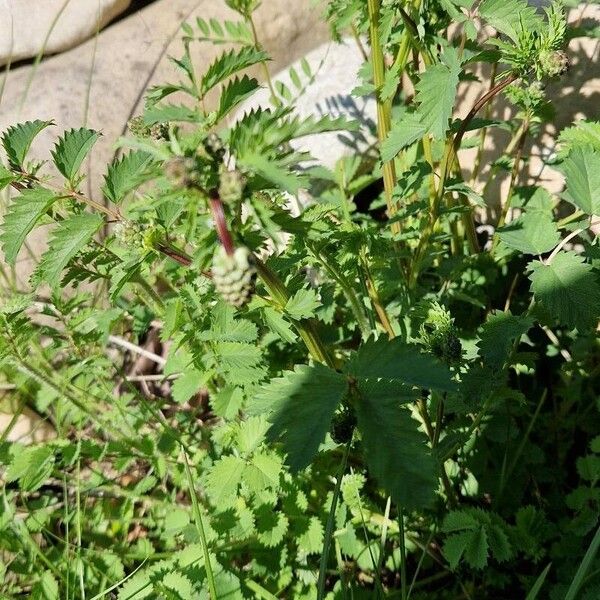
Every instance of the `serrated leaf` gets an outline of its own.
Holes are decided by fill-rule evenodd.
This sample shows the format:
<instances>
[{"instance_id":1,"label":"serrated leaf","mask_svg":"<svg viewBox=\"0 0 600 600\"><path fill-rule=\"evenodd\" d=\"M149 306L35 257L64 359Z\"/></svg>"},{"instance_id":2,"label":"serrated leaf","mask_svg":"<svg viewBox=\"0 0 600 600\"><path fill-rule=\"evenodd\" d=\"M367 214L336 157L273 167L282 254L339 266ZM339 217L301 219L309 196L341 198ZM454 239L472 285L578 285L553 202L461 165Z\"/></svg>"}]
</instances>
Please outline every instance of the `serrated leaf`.
<instances>
[{"instance_id":1,"label":"serrated leaf","mask_svg":"<svg viewBox=\"0 0 600 600\"><path fill-rule=\"evenodd\" d=\"M565 198L588 215L600 214L600 152L589 147L575 147L561 166L566 178L566 185Z\"/></svg>"},{"instance_id":2,"label":"serrated leaf","mask_svg":"<svg viewBox=\"0 0 600 600\"><path fill-rule=\"evenodd\" d=\"M451 118L459 81L460 65L453 55L456 51L452 50L452 55L448 50L449 60L445 63L440 63L427 67L416 87L416 94L415 99L419 105L417 112L423 127L437 139L444 139L449 126L449 119Z\"/></svg>"},{"instance_id":3,"label":"serrated leaf","mask_svg":"<svg viewBox=\"0 0 600 600\"><path fill-rule=\"evenodd\" d=\"M148 153L140 150L136 150L129 153L124 156L110 165L105 176L105 183L103 189L105 196L113 202L117 203L121 202L126 195L128 193L148 179L150 172L150 168L154 160L152 156Z\"/></svg>"},{"instance_id":4,"label":"serrated leaf","mask_svg":"<svg viewBox=\"0 0 600 600\"><path fill-rule=\"evenodd\" d=\"M390 341L382 337L376 341L370 339L361 346L346 366L344 371L356 378L370 380L383 379L400 385L404 384L414 386L445 391L453 391L457 385L452 381L449 369L442 363L431 355L421 353L419 347L406 344L399 338Z\"/></svg>"},{"instance_id":5,"label":"serrated leaf","mask_svg":"<svg viewBox=\"0 0 600 600\"><path fill-rule=\"evenodd\" d=\"M211 395L211 406L216 415L226 420L232 420L239 412L242 407L244 396L241 388L232 386L227 386L221 389L216 395Z\"/></svg>"},{"instance_id":6,"label":"serrated leaf","mask_svg":"<svg viewBox=\"0 0 600 600\"><path fill-rule=\"evenodd\" d=\"M306 467L312 460L329 429L332 417L347 388L346 377L318 363L312 366L300 365L292 372L287 372L283 377L275 379L258 391L249 408L256 414L266 413L272 425L267 436L272 440L280 440L287 455L286 462L294 472Z\"/></svg>"},{"instance_id":7,"label":"serrated leaf","mask_svg":"<svg viewBox=\"0 0 600 600\"><path fill-rule=\"evenodd\" d=\"M35 138L41 131L49 126L54 125L54 121L47 121L35 120L33 121L28 121L24 123L9 127L2 135L2 144L4 148L11 166L16 169L21 169L32 143Z\"/></svg>"},{"instance_id":8,"label":"serrated leaf","mask_svg":"<svg viewBox=\"0 0 600 600\"><path fill-rule=\"evenodd\" d=\"M543 23L541 17L537 14L535 6L529 4L524 0L484 0L479 7L479 13L482 18L499 32L505 34L515 42L518 42L520 30L534 31L539 29Z\"/></svg>"},{"instance_id":9,"label":"serrated leaf","mask_svg":"<svg viewBox=\"0 0 600 600\"><path fill-rule=\"evenodd\" d=\"M254 493L259 493L267 488L274 488L278 486L281 473L283 468L281 459L276 455L272 453L256 453L251 459L244 472L244 480Z\"/></svg>"},{"instance_id":10,"label":"serrated leaf","mask_svg":"<svg viewBox=\"0 0 600 600\"><path fill-rule=\"evenodd\" d=\"M256 527L257 537L260 543L267 547L274 547L281 543L288 529L289 521L283 512L275 512L268 506L262 506L256 512Z\"/></svg>"},{"instance_id":11,"label":"serrated leaf","mask_svg":"<svg viewBox=\"0 0 600 600\"><path fill-rule=\"evenodd\" d=\"M65 132L55 145L55 149L51 153L55 164L60 173L72 183L83 161L93 146L100 136L98 132L85 128L79 129L72 129Z\"/></svg>"},{"instance_id":12,"label":"serrated leaf","mask_svg":"<svg viewBox=\"0 0 600 600\"><path fill-rule=\"evenodd\" d=\"M204 119L201 113L185 105L165 104L156 104L146 109L144 113L143 118L144 124L148 126L172 122L181 122L202 123Z\"/></svg>"},{"instance_id":13,"label":"serrated leaf","mask_svg":"<svg viewBox=\"0 0 600 600\"><path fill-rule=\"evenodd\" d=\"M528 331L533 324L533 319L527 316L521 316L513 315L509 312L503 312L497 311L489 315L488 319L482 328L478 344L479 350L479 354L482 358L486 366L496 370L501 369L516 339Z\"/></svg>"},{"instance_id":14,"label":"serrated leaf","mask_svg":"<svg viewBox=\"0 0 600 600\"><path fill-rule=\"evenodd\" d=\"M269 60L268 54L253 47L244 47L237 50L233 49L220 55L208 68L201 80L201 92L204 95L215 86L235 73L259 63Z\"/></svg>"},{"instance_id":15,"label":"serrated leaf","mask_svg":"<svg viewBox=\"0 0 600 600\"><path fill-rule=\"evenodd\" d=\"M324 532L322 523L318 517L314 516L309 519L307 529L297 537L298 548L307 554L317 554L322 552L323 544L323 536Z\"/></svg>"},{"instance_id":16,"label":"serrated leaf","mask_svg":"<svg viewBox=\"0 0 600 600\"><path fill-rule=\"evenodd\" d=\"M17 179L15 175L4 166L5 165L0 164L0 191L9 185Z\"/></svg>"},{"instance_id":17,"label":"serrated leaf","mask_svg":"<svg viewBox=\"0 0 600 600\"><path fill-rule=\"evenodd\" d=\"M243 459L237 456L232 455L228 455L221 458L213 464L206 478L206 488L210 498L215 507L221 509L225 509L233 505L236 499L239 485L240 485L245 468L245 463Z\"/></svg>"},{"instance_id":18,"label":"serrated leaf","mask_svg":"<svg viewBox=\"0 0 600 600\"><path fill-rule=\"evenodd\" d=\"M600 122L583 120L570 127L563 129L558 137L558 141L560 146L559 157L565 158L574 147L591 147L600 152Z\"/></svg>"},{"instance_id":19,"label":"serrated leaf","mask_svg":"<svg viewBox=\"0 0 600 600\"><path fill-rule=\"evenodd\" d=\"M171 571L165 575L161 582L162 586L163 586L172 593L173 600L189 600L194 597L194 591L191 580L183 574Z\"/></svg>"},{"instance_id":20,"label":"serrated leaf","mask_svg":"<svg viewBox=\"0 0 600 600\"><path fill-rule=\"evenodd\" d=\"M422 123L418 114L414 113L404 113L400 121L394 123L388 136L381 145L381 157L383 161L388 161L392 159L404 148L412 144L423 136L427 131L427 127Z\"/></svg>"},{"instance_id":21,"label":"serrated leaf","mask_svg":"<svg viewBox=\"0 0 600 600\"><path fill-rule=\"evenodd\" d=\"M9 482L18 481L21 489L25 491L34 491L41 487L51 474L54 466L54 457L52 449L47 446L32 447L23 448L16 452L5 474L5 480Z\"/></svg>"},{"instance_id":22,"label":"serrated leaf","mask_svg":"<svg viewBox=\"0 0 600 600\"><path fill-rule=\"evenodd\" d=\"M291 172L284 166L277 163L277 161L267 159L266 157L255 153L245 153L240 159L240 163L253 171L269 182L275 187L281 188L294 195L298 192L303 182L303 178Z\"/></svg>"},{"instance_id":23,"label":"serrated leaf","mask_svg":"<svg viewBox=\"0 0 600 600\"><path fill-rule=\"evenodd\" d=\"M321 304L316 291L312 289L300 289L292 296L288 300L285 307L285 312L291 317L297 320L314 316L316 310Z\"/></svg>"},{"instance_id":24,"label":"serrated leaf","mask_svg":"<svg viewBox=\"0 0 600 600\"><path fill-rule=\"evenodd\" d=\"M292 329L290 324L278 311L271 307L268 306L263 309L263 315L266 326L280 337L284 342L293 343L296 341L297 337Z\"/></svg>"},{"instance_id":25,"label":"serrated leaf","mask_svg":"<svg viewBox=\"0 0 600 600\"><path fill-rule=\"evenodd\" d=\"M171 394L174 400L179 404L185 403L193 397L205 383L205 378L201 372L192 368L186 370L182 375L175 380L171 387Z\"/></svg>"},{"instance_id":26,"label":"serrated leaf","mask_svg":"<svg viewBox=\"0 0 600 600\"><path fill-rule=\"evenodd\" d=\"M243 77L239 78L236 77L223 87L220 97L217 113L217 120L221 119L242 102L254 93L260 87L257 80L244 75Z\"/></svg>"},{"instance_id":27,"label":"serrated leaf","mask_svg":"<svg viewBox=\"0 0 600 600\"><path fill-rule=\"evenodd\" d=\"M422 508L432 502L438 481L436 462L426 444L426 436L418 430L419 424L412 418L409 410L402 406L395 394L381 393L376 389L367 390L361 389L360 397L355 406L358 428L361 433L364 455L369 471L397 504L409 510Z\"/></svg>"},{"instance_id":28,"label":"serrated leaf","mask_svg":"<svg viewBox=\"0 0 600 600\"><path fill-rule=\"evenodd\" d=\"M250 344L235 342L218 342L213 345L219 371L230 374L236 383L242 385L250 381L257 381L263 377L263 371L260 366L262 358L262 353L260 347Z\"/></svg>"},{"instance_id":29,"label":"serrated leaf","mask_svg":"<svg viewBox=\"0 0 600 600\"><path fill-rule=\"evenodd\" d=\"M529 263L531 286L535 299L561 323L573 328L585 329L596 325L600 314L600 286L596 275L591 266L585 262L583 257L573 252L559 252L553 259L549 266L539 261Z\"/></svg>"},{"instance_id":30,"label":"serrated leaf","mask_svg":"<svg viewBox=\"0 0 600 600\"><path fill-rule=\"evenodd\" d=\"M55 288L60 285L62 272L74 256L87 245L94 235L100 228L104 222L102 216L92 213L81 213L70 217L60 223L51 235L48 248L42 257L32 276L32 281L36 284L45 281Z\"/></svg>"},{"instance_id":31,"label":"serrated leaf","mask_svg":"<svg viewBox=\"0 0 600 600\"><path fill-rule=\"evenodd\" d=\"M506 226L498 229L498 234L501 241L508 246L526 254L532 254L539 255L551 250L557 245L560 240L560 236L558 232L557 226L550 215L542 215L537 212L529 213L527 212Z\"/></svg>"},{"instance_id":32,"label":"serrated leaf","mask_svg":"<svg viewBox=\"0 0 600 600\"><path fill-rule=\"evenodd\" d=\"M13 199L0 226L1 232L0 239L6 262L14 266L19 251L27 236L42 216L49 210L56 198L53 192L40 186L32 189L23 190L21 194Z\"/></svg>"}]
</instances>

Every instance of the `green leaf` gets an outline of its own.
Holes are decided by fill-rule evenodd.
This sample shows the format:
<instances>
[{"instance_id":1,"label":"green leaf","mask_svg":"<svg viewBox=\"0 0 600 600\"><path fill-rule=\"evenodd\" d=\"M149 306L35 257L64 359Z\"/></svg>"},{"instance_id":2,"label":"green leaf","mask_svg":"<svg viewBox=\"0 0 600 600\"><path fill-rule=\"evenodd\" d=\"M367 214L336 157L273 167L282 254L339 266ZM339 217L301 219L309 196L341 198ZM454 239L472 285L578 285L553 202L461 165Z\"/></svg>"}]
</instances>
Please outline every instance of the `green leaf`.
<instances>
[{"instance_id":1,"label":"green leaf","mask_svg":"<svg viewBox=\"0 0 600 600\"><path fill-rule=\"evenodd\" d=\"M244 480L251 490L255 493L259 493L268 488L274 488L278 487L280 475L282 471L282 461L276 454L270 453L255 453L252 457L244 472Z\"/></svg>"},{"instance_id":2,"label":"green leaf","mask_svg":"<svg viewBox=\"0 0 600 600\"><path fill-rule=\"evenodd\" d=\"M220 97L217 113L217 119L221 119L242 102L252 95L259 86L258 81L253 78L249 78L246 74L241 78L235 78L223 87Z\"/></svg>"},{"instance_id":3,"label":"green leaf","mask_svg":"<svg viewBox=\"0 0 600 600\"><path fill-rule=\"evenodd\" d=\"M532 254L539 255L551 250L557 245L560 240L560 236L556 225L550 215L543 215L536 212L532 213L526 213L506 226L499 229L498 234L502 242L511 248L518 250L526 254Z\"/></svg>"},{"instance_id":4,"label":"green leaf","mask_svg":"<svg viewBox=\"0 0 600 600\"><path fill-rule=\"evenodd\" d=\"M307 554L318 554L322 552L323 546L323 537L324 531L323 526L319 518L313 515L308 521L308 527L297 539L298 549Z\"/></svg>"},{"instance_id":5,"label":"green leaf","mask_svg":"<svg viewBox=\"0 0 600 600\"><path fill-rule=\"evenodd\" d=\"M400 384L445 391L453 391L457 385L452 381L450 372L447 367L433 356L421 353L419 347L406 344L398 338L390 341L382 337L378 341L369 340L363 344L345 367L345 372L356 378L360 378L372 381L377 379L381 379Z\"/></svg>"},{"instance_id":6,"label":"green leaf","mask_svg":"<svg viewBox=\"0 0 600 600\"><path fill-rule=\"evenodd\" d=\"M65 132L55 145L55 149L51 153L57 168L62 175L72 183L83 161L93 146L100 136L98 132L85 128L76 129Z\"/></svg>"},{"instance_id":7,"label":"green leaf","mask_svg":"<svg viewBox=\"0 0 600 600\"><path fill-rule=\"evenodd\" d=\"M4 165L0 164L0 191L2 190L18 178L11 172Z\"/></svg>"},{"instance_id":8,"label":"green leaf","mask_svg":"<svg viewBox=\"0 0 600 600\"><path fill-rule=\"evenodd\" d=\"M426 436L419 431L419 423L412 418L409 410L402 406L396 394L380 390L375 386L361 386L360 397L355 405L358 428L361 433L365 459L370 472L392 497L395 503L409 510L422 508L432 503L438 480L436 462L426 444Z\"/></svg>"},{"instance_id":9,"label":"green leaf","mask_svg":"<svg viewBox=\"0 0 600 600\"><path fill-rule=\"evenodd\" d=\"M56 198L53 192L40 186L35 188L23 190L11 203L0 227L1 231L0 240L7 263L14 265L19 251L27 236L42 216L49 210Z\"/></svg>"},{"instance_id":10,"label":"green leaf","mask_svg":"<svg viewBox=\"0 0 600 600\"><path fill-rule=\"evenodd\" d=\"M269 182L273 184L274 187L278 187L283 189L294 195L296 194L302 185L303 179L295 174L290 172L285 166L279 164L275 161L267 159L265 156L253 153L248 153L240 157L240 164L244 165L262 177Z\"/></svg>"},{"instance_id":11,"label":"green leaf","mask_svg":"<svg viewBox=\"0 0 600 600\"><path fill-rule=\"evenodd\" d=\"M18 481L22 490L27 491L34 491L41 487L51 474L54 466L54 457L52 449L48 446L40 446L36 447L20 448L15 454L5 474L5 480L9 482Z\"/></svg>"},{"instance_id":12,"label":"green leaf","mask_svg":"<svg viewBox=\"0 0 600 600\"><path fill-rule=\"evenodd\" d=\"M149 153L138 150L125 155L121 159L116 161L108 167L108 171L105 177L105 183L103 189L105 196L114 203L118 203L123 200L126 194L148 179L150 174L150 168L153 163L153 158Z\"/></svg>"},{"instance_id":13,"label":"green leaf","mask_svg":"<svg viewBox=\"0 0 600 600\"><path fill-rule=\"evenodd\" d=\"M146 109L143 116L144 124L148 126L172 122L180 122L203 123L203 117L200 112L184 105L166 104L156 104Z\"/></svg>"},{"instance_id":14,"label":"green leaf","mask_svg":"<svg viewBox=\"0 0 600 600\"><path fill-rule=\"evenodd\" d=\"M105 221L101 215L90 213L82 213L71 216L67 220L60 222L56 229L52 232L48 248L42 257L32 276L32 282L36 285L43 281L47 282L55 289L60 286L61 274L73 257L86 246Z\"/></svg>"},{"instance_id":15,"label":"green leaf","mask_svg":"<svg viewBox=\"0 0 600 600\"><path fill-rule=\"evenodd\" d=\"M600 122L583 120L570 127L563 129L559 135L558 140L560 147L559 157L563 158L567 156L573 148L580 147L591 147L595 150L600 151Z\"/></svg>"},{"instance_id":16,"label":"green leaf","mask_svg":"<svg viewBox=\"0 0 600 600\"><path fill-rule=\"evenodd\" d=\"M290 343L294 343L297 338L289 323L278 311L271 307L268 306L263 309L263 316L266 326L280 337L284 341Z\"/></svg>"},{"instance_id":17,"label":"green leaf","mask_svg":"<svg viewBox=\"0 0 600 600\"><path fill-rule=\"evenodd\" d=\"M444 139L449 126L449 121L451 117L456 96L461 68L456 58L456 53L454 49L445 51L446 62L427 67L416 87L416 95L415 99L419 105L417 112L424 127L437 139Z\"/></svg>"},{"instance_id":18,"label":"green leaf","mask_svg":"<svg viewBox=\"0 0 600 600\"><path fill-rule=\"evenodd\" d=\"M600 214L600 151L587 147L575 147L561 166L566 178L566 185L565 198L588 215Z\"/></svg>"},{"instance_id":19,"label":"green leaf","mask_svg":"<svg viewBox=\"0 0 600 600\"><path fill-rule=\"evenodd\" d=\"M211 406L216 415L226 420L232 420L239 412L242 407L244 396L241 388L232 386L226 386L220 390L216 395L211 395Z\"/></svg>"},{"instance_id":20,"label":"green leaf","mask_svg":"<svg viewBox=\"0 0 600 600\"><path fill-rule=\"evenodd\" d=\"M321 304L316 291L312 289L300 289L292 296L288 300L285 307L285 312L292 318L297 320L314 316L316 310Z\"/></svg>"},{"instance_id":21,"label":"green leaf","mask_svg":"<svg viewBox=\"0 0 600 600\"><path fill-rule=\"evenodd\" d=\"M539 261L529 263L531 286L535 299L561 323L569 327L584 329L597 325L600 309L600 286L595 273L589 264L585 263L583 257L573 252L559 252L553 259L551 264L547 265Z\"/></svg>"},{"instance_id":22,"label":"green leaf","mask_svg":"<svg viewBox=\"0 0 600 600\"><path fill-rule=\"evenodd\" d=\"M478 344L479 348L479 354L487 366L495 370L501 369L509 354L516 339L528 331L533 324L533 319L527 316L521 316L513 315L509 312L503 312L497 311L490 314L485 324L483 325Z\"/></svg>"},{"instance_id":23,"label":"green leaf","mask_svg":"<svg viewBox=\"0 0 600 600\"><path fill-rule=\"evenodd\" d=\"M228 455L221 458L213 464L206 478L206 488L210 498L215 507L221 509L225 509L233 506L237 497L238 488L241 482L245 467L245 463L243 459L237 456L232 455Z\"/></svg>"},{"instance_id":24,"label":"green leaf","mask_svg":"<svg viewBox=\"0 0 600 600\"><path fill-rule=\"evenodd\" d=\"M543 24L542 18L537 13L535 6L531 5L525 0L484 0L479 7L479 13L482 18L499 32L505 34L515 42L519 42L519 34L522 30L532 32L540 29Z\"/></svg>"},{"instance_id":25,"label":"green leaf","mask_svg":"<svg viewBox=\"0 0 600 600\"><path fill-rule=\"evenodd\" d=\"M306 467L312 460L330 427L331 420L337 406L347 391L347 381L344 376L318 363L312 366L300 365L292 372L287 372L283 377L274 379L256 394L249 408L255 413L268 413L268 419L272 424L267 436L272 440L280 439L287 456L287 463L294 472Z\"/></svg>"},{"instance_id":26,"label":"green leaf","mask_svg":"<svg viewBox=\"0 0 600 600\"><path fill-rule=\"evenodd\" d=\"M6 152L11 167L15 169L22 169L24 161L34 139L41 131L49 126L54 125L54 121L47 121L35 120L9 127L2 135L2 144Z\"/></svg>"},{"instance_id":27,"label":"green leaf","mask_svg":"<svg viewBox=\"0 0 600 600\"><path fill-rule=\"evenodd\" d=\"M44 571L40 579L33 587L31 593L31 600L59 600L59 589L58 584L52 573L49 571Z\"/></svg>"},{"instance_id":28,"label":"green leaf","mask_svg":"<svg viewBox=\"0 0 600 600\"><path fill-rule=\"evenodd\" d=\"M203 96L219 83L235 73L261 62L269 60L268 54L261 50L258 50L253 47L244 47L237 50L233 49L220 55L208 68L201 80L201 90Z\"/></svg>"},{"instance_id":29,"label":"green leaf","mask_svg":"<svg viewBox=\"0 0 600 600\"><path fill-rule=\"evenodd\" d=\"M410 145L422 137L427 131L427 126L422 123L418 114L414 113L404 113L400 121L394 122L388 136L381 145L381 157L383 161L388 161L394 158L401 150Z\"/></svg>"},{"instance_id":30,"label":"green leaf","mask_svg":"<svg viewBox=\"0 0 600 600\"><path fill-rule=\"evenodd\" d=\"M171 393L173 398L178 404L182 404L186 402L196 394L205 382L205 378L201 372L192 368L187 370L179 377L174 382L171 387Z\"/></svg>"}]
</instances>

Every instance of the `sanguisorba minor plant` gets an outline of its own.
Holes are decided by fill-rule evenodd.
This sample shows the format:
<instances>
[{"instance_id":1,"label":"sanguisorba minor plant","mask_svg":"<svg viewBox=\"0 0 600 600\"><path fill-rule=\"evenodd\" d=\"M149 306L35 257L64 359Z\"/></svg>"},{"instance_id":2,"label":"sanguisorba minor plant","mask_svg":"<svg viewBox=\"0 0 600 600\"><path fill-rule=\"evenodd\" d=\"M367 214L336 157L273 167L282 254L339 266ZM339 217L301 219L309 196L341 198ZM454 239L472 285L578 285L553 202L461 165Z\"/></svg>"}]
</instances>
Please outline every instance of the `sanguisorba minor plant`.
<instances>
[{"instance_id":1,"label":"sanguisorba minor plant","mask_svg":"<svg viewBox=\"0 0 600 600\"><path fill-rule=\"evenodd\" d=\"M366 55L356 94L376 97L378 143L363 154L343 156L332 171L314 162L294 141L312 133L355 130L360 124L326 115L303 119L294 114L295 100L315 77L308 62L289 73L293 88L272 80L252 21L258 0L227 0L240 16L237 22L197 21L183 25L184 55L172 59L182 79L148 90L143 113L134 119L96 199L83 192L81 166L101 133L83 127L59 135L49 163L28 157L34 136L54 123L40 120L10 126L1 137L5 155L0 182L10 200L2 220L0 240L6 263L14 266L28 235L38 227L51 228L48 244L25 289L17 289L9 267L2 270L0 363L3 393L21 410L29 406L50 422L57 435L46 443L23 445L2 434L0 460L4 467L0 507L1 591L3 598L67 599L368 598L571 599L600 597L599 533L600 474L598 325L600 298L594 216L600 214L600 122L585 121L561 131L553 160L566 182L559 196L523 180L528 144L553 115L544 90L549 79L557 86L569 68L568 39L586 34L585 24L570 29L562 6L554 4L541 13L520 0L329 1L327 14L335 38L351 33ZM473 186L484 166L490 180L504 176L510 184L488 240L476 228L489 192ZM482 65L491 67L489 86L462 120L454 118L458 83L472 81ZM271 105L230 117L261 85L242 71L257 66L271 92ZM499 126L512 136L500 158L492 165L483 165L486 131ZM227 43L229 47L202 73L193 67L200 42ZM500 95L514 107L509 121L491 120L490 107ZM299 214L289 210L290 199L302 189L313 193ZM474 165L460 164L466 148L478 147Z\"/></svg>"}]
</instances>

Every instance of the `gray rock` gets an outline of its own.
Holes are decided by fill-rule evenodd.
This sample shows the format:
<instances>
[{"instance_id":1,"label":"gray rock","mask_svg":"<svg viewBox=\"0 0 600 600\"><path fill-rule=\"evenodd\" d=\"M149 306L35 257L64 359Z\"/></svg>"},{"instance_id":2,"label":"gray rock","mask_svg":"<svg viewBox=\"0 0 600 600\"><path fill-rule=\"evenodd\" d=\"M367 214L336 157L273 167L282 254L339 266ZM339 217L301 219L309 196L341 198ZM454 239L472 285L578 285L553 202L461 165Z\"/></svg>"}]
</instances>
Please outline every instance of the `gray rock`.
<instances>
[{"instance_id":1,"label":"gray rock","mask_svg":"<svg viewBox=\"0 0 600 600\"><path fill-rule=\"evenodd\" d=\"M37 56L41 52L48 54L60 52L73 47L92 36L127 8L132 0L45 0L37 2L33 11L31 0L0 0L0 10L3 14L0 20L0 66L5 64Z\"/></svg>"}]
</instances>

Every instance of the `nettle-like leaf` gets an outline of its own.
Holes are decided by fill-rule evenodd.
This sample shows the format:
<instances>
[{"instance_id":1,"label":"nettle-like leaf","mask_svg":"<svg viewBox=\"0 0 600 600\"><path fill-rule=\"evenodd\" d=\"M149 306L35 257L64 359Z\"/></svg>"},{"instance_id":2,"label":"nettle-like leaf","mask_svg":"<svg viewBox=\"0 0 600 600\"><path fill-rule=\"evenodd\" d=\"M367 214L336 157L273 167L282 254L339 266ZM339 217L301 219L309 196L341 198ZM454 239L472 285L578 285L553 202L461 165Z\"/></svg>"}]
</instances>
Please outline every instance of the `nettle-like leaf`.
<instances>
[{"instance_id":1,"label":"nettle-like leaf","mask_svg":"<svg viewBox=\"0 0 600 600\"><path fill-rule=\"evenodd\" d=\"M367 383L360 386L360 397L355 404L358 428L361 433L365 459L370 472L391 495L394 502L410 510L424 507L432 502L438 481L436 461L426 443L427 438L419 429L419 423L412 418L410 411L407 407L402 407L397 391L384 389Z\"/></svg>"},{"instance_id":2,"label":"nettle-like leaf","mask_svg":"<svg viewBox=\"0 0 600 600\"><path fill-rule=\"evenodd\" d=\"M201 80L201 93L204 95L218 84L238 72L259 63L269 60L268 54L253 47L244 47L238 50L233 49L228 52L221 54L208 68Z\"/></svg>"},{"instance_id":3,"label":"nettle-like leaf","mask_svg":"<svg viewBox=\"0 0 600 600\"><path fill-rule=\"evenodd\" d=\"M591 265L585 263L584 257L572 252L559 252L549 265L539 261L529 263L531 286L535 299L561 323L572 328L586 329L597 324L600 313L600 285L596 274Z\"/></svg>"},{"instance_id":4,"label":"nettle-like leaf","mask_svg":"<svg viewBox=\"0 0 600 600\"><path fill-rule=\"evenodd\" d=\"M2 143L8 158L11 167L18 169L22 168L28 152L35 137L44 129L54 124L53 120L47 121L35 120L9 127L2 135Z\"/></svg>"},{"instance_id":5,"label":"nettle-like leaf","mask_svg":"<svg viewBox=\"0 0 600 600\"><path fill-rule=\"evenodd\" d=\"M69 181L73 182L83 161L93 146L100 136L98 132L85 128L73 129L65 132L55 145L55 149L51 153L55 164L60 173Z\"/></svg>"},{"instance_id":6,"label":"nettle-like leaf","mask_svg":"<svg viewBox=\"0 0 600 600\"><path fill-rule=\"evenodd\" d=\"M462 557L472 568L481 569L487 566L489 553L500 563L509 560L514 553L507 535L507 527L500 517L493 513L487 513L479 509L466 509L459 511L452 511L446 516L442 528L445 533L450 533L444 544L442 552L449 563L451 569L456 569Z\"/></svg>"},{"instance_id":7,"label":"nettle-like leaf","mask_svg":"<svg viewBox=\"0 0 600 600\"><path fill-rule=\"evenodd\" d=\"M485 365L495 370L501 369L508 356L514 342L519 337L528 331L533 324L533 319L527 316L519 315L513 315L509 312L503 312L497 311L489 315L488 319L482 327L478 344L479 350L479 354L483 360Z\"/></svg>"},{"instance_id":8,"label":"nettle-like leaf","mask_svg":"<svg viewBox=\"0 0 600 600\"><path fill-rule=\"evenodd\" d=\"M427 131L427 126L422 123L420 117L417 113L411 113L405 112L399 121L394 122L387 138L381 145L381 157L383 161L388 161L392 159L404 148L412 144L423 136Z\"/></svg>"},{"instance_id":9,"label":"nettle-like leaf","mask_svg":"<svg viewBox=\"0 0 600 600\"><path fill-rule=\"evenodd\" d=\"M217 110L217 120L221 119L242 102L254 93L259 87L258 81L245 75L240 78L237 77L233 79L226 85L222 89L219 101L219 106Z\"/></svg>"},{"instance_id":10,"label":"nettle-like leaf","mask_svg":"<svg viewBox=\"0 0 600 600\"><path fill-rule=\"evenodd\" d=\"M430 66L426 69L416 87L416 95L415 99L418 104L417 113L423 126L437 139L443 139L448 129L455 101L461 68L456 49L447 49L442 58L443 62Z\"/></svg>"},{"instance_id":11,"label":"nettle-like leaf","mask_svg":"<svg viewBox=\"0 0 600 600\"><path fill-rule=\"evenodd\" d=\"M23 190L21 194L13 199L0 226L1 231L0 240L7 263L14 265L18 254L27 236L35 226L41 217L46 214L56 199L55 193L45 188L37 187L30 189Z\"/></svg>"},{"instance_id":12,"label":"nettle-like leaf","mask_svg":"<svg viewBox=\"0 0 600 600\"><path fill-rule=\"evenodd\" d=\"M529 31L539 30L543 24L543 20L537 12L535 6L531 5L525 0L484 0L479 7L479 13L482 18L499 32L505 34L515 42L519 40L519 34L522 30Z\"/></svg>"},{"instance_id":13,"label":"nettle-like leaf","mask_svg":"<svg viewBox=\"0 0 600 600\"><path fill-rule=\"evenodd\" d=\"M316 291L312 289L300 289L293 295L288 300L285 307L285 313L294 319L300 319L312 317L319 306L321 306L321 302Z\"/></svg>"},{"instance_id":14,"label":"nettle-like leaf","mask_svg":"<svg viewBox=\"0 0 600 600\"><path fill-rule=\"evenodd\" d=\"M103 189L105 196L113 202L117 203L121 202L128 193L148 179L151 173L151 168L154 162L153 158L149 153L139 150L135 150L127 154L120 159L111 164L105 177L105 183Z\"/></svg>"},{"instance_id":15,"label":"nettle-like leaf","mask_svg":"<svg viewBox=\"0 0 600 600\"><path fill-rule=\"evenodd\" d=\"M561 166L566 178L566 187L565 198L588 215L600 214L600 150L595 150L590 147L575 147Z\"/></svg>"},{"instance_id":16,"label":"nettle-like leaf","mask_svg":"<svg viewBox=\"0 0 600 600\"><path fill-rule=\"evenodd\" d=\"M444 364L431 355L422 353L418 346L405 344L399 337L390 341L382 337L376 341L370 339L362 345L343 370L354 378L367 380L372 382L379 379L399 385L416 386L429 389L437 389L441 391L453 391L457 386L452 380L450 371Z\"/></svg>"},{"instance_id":17,"label":"nettle-like leaf","mask_svg":"<svg viewBox=\"0 0 600 600\"><path fill-rule=\"evenodd\" d=\"M556 225L550 214L541 214L538 212L529 213L527 212L516 219L506 226L499 229L498 234L501 241L508 246L526 254L532 254L539 255L551 250L557 245L560 240L560 235Z\"/></svg>"},{"instance_id":18,"label":"nettle-like leaf","mask_svg":"<svg viewBox=\"0 0 600 600\"><path fill-rule=\"evenodd\" d=\"M336 408L347 391L347 378L329 368L317 363L313 366L299 365L291 372L286 372L284 376L273 380L259 391L252 400L249 410L256 414L266 413L271 424L268 435L271 440L280 440L287 455L286 462L293 471L302 470L311 462L330 427L331 421Z\"/></svg>"},{"instance_id":19,"label":"nettle-like leaf","mask_svg":"<svg viewBox=\"0 0 600 600\"><path fill-rule=\"evenodd\" d=\"M60 223L53 232L49 242L48 250L44 253L37 267L32 276L32 284L37 285L43 281L48 282L54 289L60 285L61 274L73 257L86 246L105 221L101 215L89 213L81 213L70 217Z\"/></svg>"},{"instance_id":20,"label":"nettle-like leaf","mask_svg":"<svg viewBox=\"0 0 600 600\"><path fill-rule=\"evenodd\" d=\"M51 474L54 466L54 455L51 447L47 446L36 446L38 447L19 448L18 451L14 451L12 460L5 475L5 480L9 482L17 481L22 490L27 491L33 491L41 487Z\"/></svg>"},{"instance_id":21,"label":"nettle-like leaf","mask_svg":"<svg viewBox=\"0 0 600 600\"><path fill-rule=\"evenodd\" d=\"M580 120L575 125L566 128L562 130L558 138L558 142L560 148L558 156L564 159L575 147L590 147L597 151L600 151L600 122L594 121Z\"/></svg>"}]
</instances>

